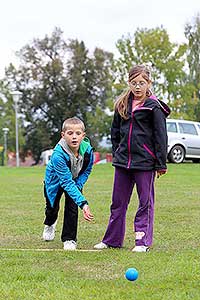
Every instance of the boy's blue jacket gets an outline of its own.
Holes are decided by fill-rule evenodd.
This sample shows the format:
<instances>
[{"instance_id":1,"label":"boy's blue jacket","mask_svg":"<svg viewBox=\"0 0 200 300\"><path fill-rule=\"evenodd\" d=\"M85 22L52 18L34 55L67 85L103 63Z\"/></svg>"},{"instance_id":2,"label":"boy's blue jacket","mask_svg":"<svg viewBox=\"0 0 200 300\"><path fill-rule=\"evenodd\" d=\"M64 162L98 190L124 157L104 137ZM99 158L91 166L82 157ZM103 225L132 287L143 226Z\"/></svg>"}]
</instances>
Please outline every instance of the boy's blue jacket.
<instances>
[{"instance_id":1,"label":"boy's blue jacket","mask_svg":"<svg viewBox=\"0 0 200 300\"><path fill-rule=\"evenodd\" d=\"M46 168L45 179L44 181L47 195L52 207L53 207L55 199L59 189L62 188L73 200L81 209L87 202L81 191L88 178L88 177L91 172L93 164L93 149L88 141L82 140L80 147L79 152L83 158L83 165L77 177L73 179L71 169L71 164L69 155L63 148L60 144L57 144L54 150L50 160Z\"/></svg>"}]
</instances>

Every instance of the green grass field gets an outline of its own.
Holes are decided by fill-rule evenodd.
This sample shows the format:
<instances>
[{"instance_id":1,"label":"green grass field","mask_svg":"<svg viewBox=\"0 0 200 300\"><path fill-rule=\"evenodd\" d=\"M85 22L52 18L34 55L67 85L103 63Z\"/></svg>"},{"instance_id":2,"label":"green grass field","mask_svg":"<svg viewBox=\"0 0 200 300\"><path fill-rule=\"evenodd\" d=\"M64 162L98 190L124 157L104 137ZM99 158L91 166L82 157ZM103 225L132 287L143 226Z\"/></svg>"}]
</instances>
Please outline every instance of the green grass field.
<instances>
[{"instance_id":1,"label":"green grass field","mask_svg":"<svg viewBox=\"0 0 200 300\"><path fill-rule=\"evenodd\" d=\"M133 226L133 220L138 202L135 190L127 214L127 228L125 240L123 249L107 249L103 251L85 251L67 252L62 250L62 244L60 238L63 215L63 204L61 208L55 240L47 243L41 240L43 228L44 209L43 186L43 178L45 169L41 167L21 168L0 168L0 257L1 261L0 270L0 299L4 300L27 299L64 300L62 299L101 300L150 299L155 300L200 299L200 164L185 163L180 165L169 164L169 173L156 181L156 196L154 245L150 253L136 253L130 252L134 245ZM94 244L100 241L105 231L108 221L113 179L113 168L110 164L94 166L93 172L85 188L84 193L89 200L91 209L96 218L93 224L85 222L80 211L79 217L78 248L84 250L92 250ZM127 281L124 277L124 271L130 267L135 267L139 272L139 277L134 283ZM48 248L52 251L44 251Z\"/></svg>"}]
</instances>

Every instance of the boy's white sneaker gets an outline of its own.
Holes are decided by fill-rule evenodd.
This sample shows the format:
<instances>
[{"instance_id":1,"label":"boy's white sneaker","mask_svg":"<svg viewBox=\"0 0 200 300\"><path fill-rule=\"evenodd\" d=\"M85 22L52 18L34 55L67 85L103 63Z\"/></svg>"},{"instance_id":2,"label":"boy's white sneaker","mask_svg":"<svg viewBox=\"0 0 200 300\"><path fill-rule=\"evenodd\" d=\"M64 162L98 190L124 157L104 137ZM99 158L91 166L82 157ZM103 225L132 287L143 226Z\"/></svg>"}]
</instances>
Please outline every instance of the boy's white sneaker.
<instances>
[{"instance_id":1,"label":"boy's white sneaker","mask_svg":"<svg viewBox=\"0 0 200 300\"><path fill-rule=\"evenodd\" d=\"M134 252L148 252L150 250L149 247L145 246L136 246L131 250Z\"/></svg>"},{"instance_id":2,"label":"boy's white sneaker","mask_svg":"<svg viewBox=\"0 0 200 300\"><path fill-rule=\"evenodd\" d=\"M52 241L55 237L55 231L57 220L55 223L50 226L49 225L45 225L44 227L43 236L42 235L43 239L43 240L48 241Z\"/></svg>"},{"instance_id":3,"label":"boy's white sneaker","mask_svg":"<svg viewBox=\"0 0 200 300\"><path fill-rule=\"evenodd\" d=\"M72 250L70 251L76 250L77 244L74 240L68 240L64 242L64 250Z\"/></svg>"},{"instance_id":4,"label":"boy's white sneaker","mask_svg":"<svg viewBox=\"0 0 200 300\"><path fill-rule=\"evenodd\" d=\"M102 242L99 243L94 246L94 249L101 250L109 248L108 247L108 245Z\"/></svg>"}]
</instances>

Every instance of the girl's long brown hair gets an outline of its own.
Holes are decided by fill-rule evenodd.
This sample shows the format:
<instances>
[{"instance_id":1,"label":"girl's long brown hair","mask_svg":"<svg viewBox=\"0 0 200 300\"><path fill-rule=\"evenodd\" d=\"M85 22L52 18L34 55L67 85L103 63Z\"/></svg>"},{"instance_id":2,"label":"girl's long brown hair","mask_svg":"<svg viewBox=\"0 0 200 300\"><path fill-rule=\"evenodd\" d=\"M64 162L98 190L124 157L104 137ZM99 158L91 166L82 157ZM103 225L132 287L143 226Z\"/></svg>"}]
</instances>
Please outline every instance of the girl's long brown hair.
<instances>
[{"instance_id":1,"label":"girl's long brown hair","mask_svg":"<svg viewBox=\"0 0 200 300\"><path fill-rule=\"evenodd\" d=\"M128 118L127 114L128 106L128 100L131 93L131 89L129 87L129 89L120 95L117 99L114 105L114 109L117 110L123 119L127 119ZM150 70L144 65L138 65L134 66L130 69L128 77L129 82L130 82L135 78L140 75L149 83L150 81ZM146 96L149 97L152 93L150 90L147 90Z\"/></svg>"}]
</instances>

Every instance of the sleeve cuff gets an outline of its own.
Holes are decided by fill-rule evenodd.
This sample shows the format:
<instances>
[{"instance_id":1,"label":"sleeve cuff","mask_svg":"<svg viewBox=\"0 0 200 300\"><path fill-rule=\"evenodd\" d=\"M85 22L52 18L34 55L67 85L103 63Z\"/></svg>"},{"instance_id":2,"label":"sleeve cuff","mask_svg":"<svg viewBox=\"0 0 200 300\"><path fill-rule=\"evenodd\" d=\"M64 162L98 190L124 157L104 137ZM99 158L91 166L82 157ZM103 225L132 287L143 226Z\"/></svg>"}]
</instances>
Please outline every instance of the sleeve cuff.
<instances>
[{"instance_id":1,"label":"sleeve cuff","mask_svg":"<svg viewBox=\"0 0 200 300\"><path fill-rule=\"evenodd\" d=\"M83 207L86 203L88 206L88 202L87 201L83 201L81 205L79 206L82 210L83 208Z\"/></svg>"}]
</instances>

